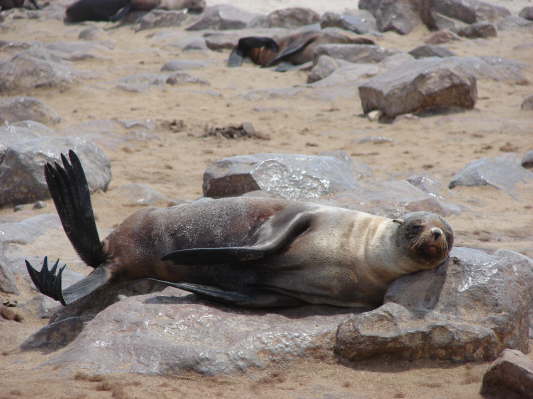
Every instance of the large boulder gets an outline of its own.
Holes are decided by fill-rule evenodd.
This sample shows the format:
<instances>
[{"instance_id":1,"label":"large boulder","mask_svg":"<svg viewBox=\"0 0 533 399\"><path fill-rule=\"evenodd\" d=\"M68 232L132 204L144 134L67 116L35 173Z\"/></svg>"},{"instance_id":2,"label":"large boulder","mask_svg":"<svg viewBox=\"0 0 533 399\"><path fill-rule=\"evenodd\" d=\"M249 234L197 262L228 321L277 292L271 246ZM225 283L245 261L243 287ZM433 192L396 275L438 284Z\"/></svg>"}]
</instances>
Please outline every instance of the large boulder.
<instances>
[{"instance_id":1,"label":"large boulder","mask_svg":"<svg viewBox=\"0 0 533 399\"><path fill-rule=\"evenodd\" d=\"M340 325L337 334L336 353L343 358L354 361L381 355L385 355L405 359L432 358L457 361L484 361L493 360L507 347L528 352L529 312L533 297L533 260L514 251L500 250L492 255L477 249L463 248L453 248L449 261L435 270L421 272L403 277L393 282L386 293L384 305L375 310L355 316Z\"/></svg>"},{"instance_id":2,"label":"large boulder","mask_svg":"<svg viewBox=\"0 0 533 399\"><path fill-rule=\"evenodd\" d=\"M505 191L509 193L513 193L514 188L519 182L533 181L533 173L522 167L520 159L514 154L505 154L500 156L492 158L483 158L473 161L468 164L452 178L449 184L450 189L460 186L482 186L489 185Z\"/></svg>"},{"instance_id":3,"label":"large boulder","mask_svg":"<svg viewBox=\"0 0 533 399\"><path fill-rule=\"evenodd\" d=\"M401 114L440 110L453 108L472 109L477 101L477 89L476 78L472 75L443 66L432 59L423 59L409 64L410 68L395 68L373 78L359 86L359 94L364 114L375 110L380 110L386 118L393 118Z\"/></svg>"},{"instance_id":4,"label":"large boulder","mask_svg":"<svg viewBox=\"0 0 533 399\"><path fill-rule=\"evenodd\" d=\"M335 27L353 32L359 34L366 34L375 31L377 28L375 19L370 13L369 16L363 15L358 15L340 14L332 12L326 12L321 16L320 23L321 28L324 29L330 27Z\"/></svg>"},{"instance_id":5,"label":"large boulder","mask_svg":"<svg viewBox=\"0 0 533 399\"><path fill-rule=\"evenodd\" d=\"M533 391L533 361L528 358L525 354L519 351L510 349L506 349L502 353L500 357L492 364L483 377L481 392L485 397L496 398L523 399L531 398Z\"/></svg>"},{"instance_id":6,"label":"large boulder","mask_svg":"<svg viewBox=\"0 0 533 399\"><path fill-rule=\"evenodd\" d=\"M320 22L320 15L308 8L296 7L287 8L276 10L268 14L265 21L263 23L268 27L291 28L314 24Z\"/></svg>"},{"instance_id":7,"label":"large boulder","mask_svg":"<svg viewBox=\"0 0 533 399\"><path fill-rule=\"evenodd\" d=\"M37 88L49 87L66 88L75 81L77 74L72 68L58 57L50 53L48 50L40 48L31 48L14 56L7 61L0 63L0 93L17 90L25 90Z\"/></svg>"},{"instance_id":8,"label":"large boulder","mask_svg":"<svg viewBox=\"0 0 533 399\"><path fill-rule=\"evenodd\" d=\"M251 21L256 15L245 11L230 5L222 4L224 5L218 5L206 8L203 14L200 15L199 19L186 29L190 31L195 30L203 30L210 29L217 30L240 29L246 28Z\"/></svg>"},{"instance_id":9,"label":"large boulder","mask_svg":"<svg viewBox=\"0 0 533 399\"><path fill-rule=\"evenodd\" d=\"M315 306L309 306L277 311L252 311L213 304L174 288L168 288L160 293L129 297L109 306L88 323L77 338L47 363L75 368L85 368L97 373L126 372L166 375L174 375L193 371L209 375L244 371L252 367L264 367L300 357L330 357L334 343L337 325L355 310ZM39 339L39 347L46 348Z\"/></svg>"},{"instance_id":10,"label":"large boulder","mask_svg":"<svg viewBox=\"0 0 533 399\"><path fill-rule=\"evenodd\" d=\"M251 191L260 190L267 191L288 199L315 199L334 192L349 190L357 186L356 178L352 170L353 166L349 156L339 157L326 155L322 156L291 154L256 154L252 155L236 156L220 160L210 165L204 173L203 184L203 194L208 197L218 197L237 196Z\"/></svg>"},{"instance_id":11,"label":"large boulder","mask_svg":"<svg viewBox=\"0 0 533 399\"><path fill-rule=\"evenodd\" d=\"M464 22L470 24L482 21L493 21L511 15L510 11L504 7L498 6L487 2L476 0L440 0L431 2L433 10L444 15Z\"/></svg>"},{"instance_id":12,"label":"large boulder","mask_svg":"<svg viewBox=\"0 0 533 399\"><path fill-rule=\"evenodd\" d=\"M13 141L0 145L0 180L2 184L0 188L0 206L31 202L50 197L44 177L43 168L46 162L60 162L60 153L66 153L72 149L78 154L83 165L91 191L100 190L106 190L111 178L110 162L102 150L92 143L78 137L58 137L42 136Z\"/></svg>"},{"instance_id":13,"label":"large boulder","mask_svg":"<svg viewBox=\"0 0 533 399\"><path fill-rule=\"evenodd\" d=\"M30 120L46 124L57 124L62 120L57 113L37 98L31 97L18 96L16 97L5 97L0 100L0 124L17 122L26 120Z\"/></svg>"},{"instance_id":14,"label":"large boulder","mask_svg":"<svg viewBox=\"0 0 533 399\"><path fill-rule=\"evenodd\" d=\"M421 23L421 13L425 7L429 7L429 2L422 0L415 1L411 0L359 0L359 8L367 10L376 18L377 26L381 32L392 31L405 35L411 32L415 27ZM430 16L428 8L427 16Z\"/></svg>"}]
</instances>

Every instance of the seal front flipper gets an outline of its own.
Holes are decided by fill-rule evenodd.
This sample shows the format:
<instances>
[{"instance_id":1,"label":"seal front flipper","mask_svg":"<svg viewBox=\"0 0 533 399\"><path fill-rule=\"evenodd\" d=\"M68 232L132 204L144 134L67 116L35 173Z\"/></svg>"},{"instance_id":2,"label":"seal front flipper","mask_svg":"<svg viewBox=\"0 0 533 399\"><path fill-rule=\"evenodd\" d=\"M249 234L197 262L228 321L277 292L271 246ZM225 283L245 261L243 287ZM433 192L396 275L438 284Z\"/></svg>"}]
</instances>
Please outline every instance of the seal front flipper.
<instances>
[{"instance_id":1,"label":"seal front flipper","mask_svg":"<svg viewBox=\"0 0 533 399\"><path fill-rule=\"evenodd\" d=\"M267 52L271 54L269 58L273 58L279 50L279 47L275 40L269 37L253 36L240 38L239 41L232 51L228 59L227 66L230 67L236 67L241 66L245 58L247 57L251 58L254 63L262 65L261 56L260 56L262 52Z\"/></svg>"},{"instance_id":2,"label":"seal front flipper","mask_svg":"<svg viewBox=\"0 0 533 399\"><path fill-rule=\"evenodd\" d=\"M59 258L55 263L52 269L48 269L48 260L45 256L42 268L38 271L26 260L26 267L31 278L37 289L42 293L59 302L63 305L67 305L89 294L109 281L111 275L107 269L103 267L96 268L93 272L83 279L63 290L62 289L62 274L67 265L60 267L58 273Z\"/></svg>"},{"instance_id":3,"label":"seal front flipper","mask_svg":"<svg viewBox=\"0 0 533 399\"><path fill-rule=\"evenodd\" d=\"M191 283L176 283L154 279L149 279L151 280L181 289L223 304L252 308L283 307L289 307L303 304L304 302L296 298L291 297L276 293L269 292L264 290L254 290L252 294L246 294L239 292L223 290L215 287Z\"/></svg>"},{"instance_id":4,"label":"seal front flipper","mask_svg":"<svg viewBox=\"0 0 533 399\"><path fill-rule=\"evenodd\" d=\"M256 244L248 247L193 248L178 250L165 255L161 260L170 261L177 265L222 264L246 262L260 259L280 252L291 244L294 240L308 229L311 223L313 213L309 212L300 212L292 216L292 219L277 221L275 215L273 222L266 222L268 232L263 232Z\"/></svg>"}]
</instances>

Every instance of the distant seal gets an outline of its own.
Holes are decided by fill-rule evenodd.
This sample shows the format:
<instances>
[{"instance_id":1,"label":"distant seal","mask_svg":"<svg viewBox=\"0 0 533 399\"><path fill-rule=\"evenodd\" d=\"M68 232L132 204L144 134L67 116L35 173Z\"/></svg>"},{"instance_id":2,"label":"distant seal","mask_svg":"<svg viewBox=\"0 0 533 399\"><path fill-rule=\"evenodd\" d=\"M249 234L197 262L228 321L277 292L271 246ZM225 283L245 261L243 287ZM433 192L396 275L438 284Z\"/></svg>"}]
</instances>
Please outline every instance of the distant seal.
<instances>
[{"instance_id":1,"label":"distant seal","mask_svg":"<svg viewBox=\"0 0 533 399\"><path fill-rule=\"evenodd\" d=\"M0 10L6 10L14 8L23 8L24 6L25 0L0 0ZM40 9L40 8L37 3L36 0L29 0L31 4L36 8L34 9Z\"/></svg>"},{"instance_id":2,"label":"distant seal","mask_svg":"<svg viewBox=\"0 0 533 399\"><path fill-rule=\"evenodd\" d=\"M79 158L71 151L68 159L62 155L63 166L47 164L44 169L47 183L67 236L84 262L96 269L86 277L62 291L61 276L65 266L59 268L59 261L49 270L46 257L41 272L37 271L26 261L28 271L37 288L43 293L64 304L72 303L107 283L144 278L151 278L221 303L249 307L286 307L308 303L350 307L379 305L389 284L400 276L421 270L433 269L446 260L453 243L453 234L449 225L438 215L421 212L410 214L403 220L395 220L342 208L280 199L245 197L200 200L192 203L166 208L145 208L134 213L115 229L103 242L99 241L86 180Z\"/></svg>"},{"instance_id":3,"label":"distant seal","mask_svg":"<svg viewBox=\"0 0 533 399\"><path fill-rule=\"evenodd\" d=\"M279 38L275 38L255 36L246 37L239 39L238 43L232 51L228 60L228 66L233 67L240 66L246 57L256 64L265 67L273 66L283 62L289 63L295 65L300 65L313 60L315 50L318 45L329 43L347 43L347 37L326 31L308 31L306 32L300 32ZM373 40L363 37L349 39L351 43L371 45L375 44Z\"/></svg>"},{"instance_id":4,"label":"distant seal","mask_svg":"<svg viewBox=\"0 0 533 399\"><path fill-rule=\"evenodd\" d=\"M65 22L73 23L85 21L118 21L131 12L138 11L149 11L156 8L168 10L176 10L187 9L189 12L196 13L202 12L205 7L205 0L79 0L67 7L65 15Z\"/></svg>"}]
</instances>

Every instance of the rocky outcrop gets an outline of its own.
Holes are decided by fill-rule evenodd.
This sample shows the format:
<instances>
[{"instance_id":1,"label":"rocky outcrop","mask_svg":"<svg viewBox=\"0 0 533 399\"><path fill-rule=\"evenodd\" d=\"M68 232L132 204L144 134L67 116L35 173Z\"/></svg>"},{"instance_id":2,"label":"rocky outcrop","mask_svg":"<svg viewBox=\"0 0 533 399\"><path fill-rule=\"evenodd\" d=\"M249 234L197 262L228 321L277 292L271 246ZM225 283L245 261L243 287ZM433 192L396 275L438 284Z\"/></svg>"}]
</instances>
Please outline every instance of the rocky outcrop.
<instances>
[{"instance_id":1,"label":"rocky outcrop","mask_svg":"<svg viewBox=\"0 0 533 399\"><path fill-rule=\"evenodd\" d=\"M315 199L330 193L352 189L357 185L356 179L352 170L352 163L347 155L343 157L288 154L257 154L226 158L211 164L204 173L203 194L208 197L217 197L237 196L254 190L263 190L288 199Z\"/></svg>"},{"instance_id":2,"label":"rocky outcrop","mask_svg":"<svg viewBox=\"0 0 533 399\"><path fill-rule=\"evenodd\" d=\"M218 5L206 8L203 14L200 15L199 19L186 29L190 31L211 29L216 30L241 29L246 28L248 25L256 15L245 11L230 5L222 4L224 5Z\"/></svg>"},{"instance_id":3,"label":"rocky outcrop","mask_svg":"<svg viewBox=\"0 0 533 399\"><path fill-rule=\"evenodd\" d=\"M409 0L359 0L359 8L370 11L376 19L378 29L382 32L393 31L404 35L409 33L418 25L422 22L420 13L424 11L423 7L427 8L426 14L429 18L429 3L422 0L417 1Z\"/></svg>"},{"instance_id":4,"label":"rocky outcrop","mask_svg":"<svg viewBox=\"0 0 533 399\"><path fill-rule=\"evenodd\" d=\"M33 97L27 97L19 96L17 97L5 97L0 100L0 124L17 122L19 121L30 120L45 124L57 124L62 120L57 113L38 99Z\"/></svg>"},{"instance_id":5,"label":"rocky outcrop","mask_svg":"<svg viewBox=\"0 0 533 399\"><path fill-rule=\"evenodd\" d=\"M481 394L488 398L530 399L533 392L533 362L523 353L516 350L507 349L502 352L500 357L493 363L484 375L481 390Z\"/></svg>"},{"instance_id":6,"label":"rocky outcrop","mask_svg":"<svg viewBox=\"0 0 533 399\"><path fill-rule=\"evenodd\" d=\"M510 15L510 11L503 7L491 4L492 3L476 0L440 0L431 2L433 10L446 16L471 24L482 21L493 21Z\"/></svg>"},{"instance_id":7,"label":"rocky outcrop","mask_svg":"<svg viewBox=\"0 0 533 399\"><path fill-rule=\"evenodd\" d=\"M306 25L314 24L320 22L320 15L308 8L298 7L293 7L291 8L287 8L276 10L268 14L262 24L269 28L279 27L280 28L294 28Z\"/></svg>"},{"instance_id":8,"label":"rocky outcrop","mask_svg":"<svg viewBox=\"0 0 533 399\"><path fill-rule=\"evenodd\" d=\"M409 68L396 68L375 77L359 86L359 93L364 113L368 113L374 110L380 110L386 118L393 118L401 114L443 110L452 108L473 109L477 99L477 86L475 77L467 73L456 71L444 66L432 59L426 60L422 59L409 64Z\"/></svg>"},{"instance_id":9,"label":"rocky outcrop","mask_svg":"<svg viewBox=\"0 0 533 399\"><path fill-rule=\"evenodd\" d=\"M416 359L427 358L460 361L483 361L494 360L505 347L528 351L529 310L533 296L533 260L514 251L500 250L492 255L479 250L466 248L453 248L449 261L435 270L421 272L400 278L391 285L386 293L384 305L375 310L357 315L339 325L335 349L336 353L343 358L354 361L382 355L404 359Z\"/></svg>"}]
</instances>

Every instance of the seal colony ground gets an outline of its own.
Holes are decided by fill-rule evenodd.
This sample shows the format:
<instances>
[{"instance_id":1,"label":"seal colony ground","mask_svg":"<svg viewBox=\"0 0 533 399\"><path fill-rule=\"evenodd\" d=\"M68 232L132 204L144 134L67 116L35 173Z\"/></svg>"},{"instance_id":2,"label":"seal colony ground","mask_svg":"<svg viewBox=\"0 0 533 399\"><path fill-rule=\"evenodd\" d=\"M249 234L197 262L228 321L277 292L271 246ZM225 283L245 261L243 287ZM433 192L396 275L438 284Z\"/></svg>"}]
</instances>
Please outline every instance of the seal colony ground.
<instances>
[{"instance_id":1,"label":"seal colony ground","mask_svg":"<svg viewBox=\"0 0 533 399\"><path fill-rule=\"evenodd\" d=\"M50 271L46 259L39 273L26 261L29 274L39 291L66 305L84 297L106 283L145 278L152 278L222 303L248 307L286 307L310 303L350 307L379 305L389 284L400 276L422 270L433 269L446 260L453 244L453 230L441 216L425 212L414 212L402 220L394 220L357 211L296 201L247 197L199 200L194 203L165 208L147 208L137 211L123 222L101 243L96 228L87 181L77 154L70 150L69 160L62 154L63 166L47 164L45 168L46 180L67 236L82 259L95 269L90 275L62 291L61 277L65 266L58 270L58 260Z\"/></svg>"}]
</instances>

